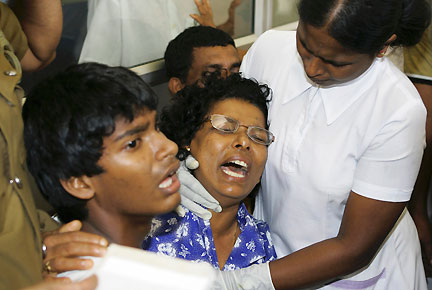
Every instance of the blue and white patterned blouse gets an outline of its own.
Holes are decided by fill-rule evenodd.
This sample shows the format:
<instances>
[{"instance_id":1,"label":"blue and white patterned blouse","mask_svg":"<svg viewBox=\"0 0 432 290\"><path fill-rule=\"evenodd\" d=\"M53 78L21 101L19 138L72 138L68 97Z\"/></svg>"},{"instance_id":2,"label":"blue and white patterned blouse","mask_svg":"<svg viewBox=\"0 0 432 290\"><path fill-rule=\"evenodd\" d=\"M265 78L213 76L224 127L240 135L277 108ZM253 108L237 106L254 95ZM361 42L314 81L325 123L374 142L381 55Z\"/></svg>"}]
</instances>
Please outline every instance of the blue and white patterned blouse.
<instances>
[{"instance_id":1,"label":"blue and white patterned blouse","mask_svg":"<svg viewBox=\"0 0 432 290\"><path fill-rule=\"evenodd\" d=\"M142 245L143 249L173 257L176 257L199 262L207 262L217 269L219 269L219 265L209 220L204 220L185 208L186 213L184 218L179 217L176 213L170 213L154 217L151 232ZM271 239L268 225L264 222L256 219L248 213L244 204L242 202L237 213L237 218L241 233L237 239L230 255L223 268L224 271L248 267L253 264L259 264L276 259L276 253Z\"/></svg>"}]
</instances>

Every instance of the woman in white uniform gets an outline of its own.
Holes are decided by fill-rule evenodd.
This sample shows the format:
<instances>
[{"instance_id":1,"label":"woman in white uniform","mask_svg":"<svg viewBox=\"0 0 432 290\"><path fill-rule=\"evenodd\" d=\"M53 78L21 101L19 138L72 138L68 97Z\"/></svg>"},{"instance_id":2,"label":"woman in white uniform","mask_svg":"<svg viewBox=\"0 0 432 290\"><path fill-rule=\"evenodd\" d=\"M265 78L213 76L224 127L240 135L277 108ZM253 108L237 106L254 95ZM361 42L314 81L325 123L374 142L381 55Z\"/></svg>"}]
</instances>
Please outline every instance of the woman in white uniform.
<instances>
[{"instance_id":1,"label":"woman in white uniform","mask_svg":"<svg viewBox=\"0 0 432 290\"><path fill-rule=\"evenodd\" d=\"M257 40L244 59L241 69L245 77L252 77L270 86L275 91L269 110L270 130L275 133L275 142L269 150L268 160L262 180L262 188L257 200L255 216L268 222L278 257L285 257L269 263L269 267L259 266L223 274L223 289L274 289L322 288L327 289L385 289L394 290L427 289L417 234L414 223L405 208L417 175L424 147L425 122L426 112L421 99L414 87L406 77L383 56L389 45L409 45L417 43L430 21L430 8L424 0L390 0L386 1L350 0L301 0L299 4L300 23L296 32L268 31Z\"/></svg>"}]
</instances>

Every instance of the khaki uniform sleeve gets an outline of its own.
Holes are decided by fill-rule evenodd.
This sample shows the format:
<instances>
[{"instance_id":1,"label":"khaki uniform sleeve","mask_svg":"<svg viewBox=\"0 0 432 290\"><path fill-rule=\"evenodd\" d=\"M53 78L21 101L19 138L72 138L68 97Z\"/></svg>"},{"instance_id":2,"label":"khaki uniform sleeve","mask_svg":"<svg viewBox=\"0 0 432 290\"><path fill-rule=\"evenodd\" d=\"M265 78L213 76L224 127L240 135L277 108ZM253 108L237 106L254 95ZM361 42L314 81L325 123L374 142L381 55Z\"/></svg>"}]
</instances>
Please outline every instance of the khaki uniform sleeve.
<instances>
[{"instance_id":1,"label":"khaki uniform sleeve","mask_svg":"<svg viewBox=\"0 0 432 290\"><path fill-rule=\"evenodd\" d=\"M38 209L38 214L40 225L40 229L42 233L45 232L53 231L58 229L60 225L53 220L45 211L39 210Z\"/></svg>"},{"instance_id":2,"label":"khaki uniform sleeve","mask_svg":"<svg viewBox=\"0 0 432 290\"><path fill-rule=\"evenodd\" d=\"M21 26L18 20L12 10L4 3L0 2L0 30L2 30L6 38L14 49L14 52L20 61L24 56L29 47L28 46L27 38L22 30Z\"/></svg>"}]
</instances>

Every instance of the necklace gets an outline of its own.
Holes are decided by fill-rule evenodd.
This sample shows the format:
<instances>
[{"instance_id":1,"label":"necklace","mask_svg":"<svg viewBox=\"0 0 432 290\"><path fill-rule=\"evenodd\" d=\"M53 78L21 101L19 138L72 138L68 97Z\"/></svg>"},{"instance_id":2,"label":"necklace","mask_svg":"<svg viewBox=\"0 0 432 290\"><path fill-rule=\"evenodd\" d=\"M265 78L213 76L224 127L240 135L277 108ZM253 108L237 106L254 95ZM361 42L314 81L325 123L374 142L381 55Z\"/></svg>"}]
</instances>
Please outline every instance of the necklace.
<instances>
[{"instance_id":1,"label":"necklace","mask_svg":"<svg viewBox=\"0 0 432 290\"><path fill-rule=\"evenodd\" d=\"M235 227L234 236L234 242L233 244L234 246L238 237L238 231L239 227L237 223L236 223Z\"/></svg>"}]
</instances>

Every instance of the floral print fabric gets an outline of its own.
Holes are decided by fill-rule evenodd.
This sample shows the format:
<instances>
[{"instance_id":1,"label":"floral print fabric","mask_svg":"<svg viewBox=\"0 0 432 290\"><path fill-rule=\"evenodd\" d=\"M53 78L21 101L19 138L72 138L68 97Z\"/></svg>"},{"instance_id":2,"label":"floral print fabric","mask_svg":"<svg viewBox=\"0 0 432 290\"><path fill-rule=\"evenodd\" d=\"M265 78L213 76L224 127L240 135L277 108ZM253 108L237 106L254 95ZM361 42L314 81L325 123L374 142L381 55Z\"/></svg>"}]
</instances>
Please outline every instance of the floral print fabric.
<instances>
[{"instance_id":1,"label":"floral print fabric","mask_svg":"<svg viewBox=\"0 0 432 290\"><path fill-rule=\"evenodd\" d=\"M180 217L174 212L158 216L153 219L152 229L149 235L144 241L142 245L143 249L173 257L181 258L198 262L209 262L214 268L219 269L219 265L209 220L204 220L185 208L186 213L184 218ZM256 219L249 214L243 202L239 207L237 218L240 229L240 233L237 239L230 255L223 268L224 271L248 267L253 264L259 264L276 259L276 253L271 239L268 225L264 222Z\"/></svg>"}]
</instances>

